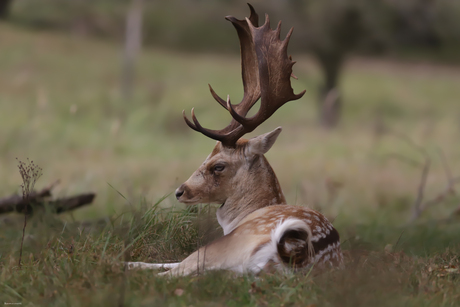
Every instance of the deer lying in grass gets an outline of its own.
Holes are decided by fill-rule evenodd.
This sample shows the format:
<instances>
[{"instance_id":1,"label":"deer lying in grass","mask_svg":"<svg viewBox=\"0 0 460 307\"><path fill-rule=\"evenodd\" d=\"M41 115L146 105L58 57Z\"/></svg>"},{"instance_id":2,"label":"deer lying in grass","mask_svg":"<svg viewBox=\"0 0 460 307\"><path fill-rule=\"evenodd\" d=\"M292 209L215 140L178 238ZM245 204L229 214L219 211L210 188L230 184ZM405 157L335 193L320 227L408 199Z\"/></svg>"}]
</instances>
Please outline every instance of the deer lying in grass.
<instances>
[{"instance_id":1,"label":"deer lying in grass","mask_svg":"<svg viewBox=\"0 0 460 307\"><path fill-rule=\"evenodd\" d=\"M301 98L305 92L295 95L290 83L290 79L294 62L287 55L287 48L292 29L283 42L279 39L280 23L276 30L271 30L268 15L263 26L258 27L258 16L250 5L251 14L249 19L239 20L233 17L226 17L235 27L239 37L241 50L244 96L240 104L232 105L229 99L223 100L210 88L212 95L232 116L231 124L219 131L203 128L196 118L192 108L192 124L183 113L186 123L193 129L209 137L218 141L212 152L191 177L176 190L176 197L180 202L191 205L201 203L216 203L221 205L217 211L217 218L224 231L223 237L201 248L179 263L161 264L152 264L139 262L129 263L129 268L166 268L170 270L161 274L183 275L194 274L204 270L217 269L257 273L263 270L290 268L302 268L314 265L340 265L342 261L339 234L322 214L304 207L287 205L286 201L275 174L264 155L271 148L281 131L280 127L268 133L247 140L240 138L245 134L252 131L269 117L280 107L287 102ZM261 107L257 114L249 118L245 117L249 110L261 97Z\"/></svg>"}]
</instances>

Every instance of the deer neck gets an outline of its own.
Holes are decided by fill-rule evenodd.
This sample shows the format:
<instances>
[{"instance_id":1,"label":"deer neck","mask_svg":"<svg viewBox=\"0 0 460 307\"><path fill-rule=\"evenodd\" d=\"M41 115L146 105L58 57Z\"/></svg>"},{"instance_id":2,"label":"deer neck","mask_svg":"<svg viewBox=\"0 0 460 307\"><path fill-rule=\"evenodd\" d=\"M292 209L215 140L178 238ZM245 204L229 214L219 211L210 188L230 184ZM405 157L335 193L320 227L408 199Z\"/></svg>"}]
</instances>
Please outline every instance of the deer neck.
<instances>
[{"instance_id":1,"label":"deer neck","mask_svg":"<svg viewBox=\"0 0 460 307\"><path fill-rule=\"evenodd\" d=\"M286 204L285 198L280 186L277 178L273 170L264 156L260 156L254 161L245 167L240 171L244 174L239 174L235 178L233 185L234 188L231 194L217 211L217 218L219 223L223 229L225 235L233 231L242 219L251 213L261 208L273 205L279 205Z\"/></svg>"}]
</instances>

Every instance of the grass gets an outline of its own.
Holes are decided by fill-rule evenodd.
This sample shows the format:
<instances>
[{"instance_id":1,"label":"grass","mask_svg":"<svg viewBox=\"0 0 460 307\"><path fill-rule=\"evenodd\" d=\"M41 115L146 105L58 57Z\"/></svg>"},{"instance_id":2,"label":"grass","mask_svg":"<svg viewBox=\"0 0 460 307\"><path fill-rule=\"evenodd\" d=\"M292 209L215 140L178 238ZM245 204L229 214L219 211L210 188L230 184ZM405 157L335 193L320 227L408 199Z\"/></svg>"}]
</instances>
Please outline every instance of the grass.
<instances>
[{"instance_id":1,"label":"grass","mask_svg":"<svg viewBox=\"0 0 460 307\"><path fill-rule=\"evenodd\" d=\"M156 262L181 260L198 247L220 235L212 206L204 206L199 213L176 202L170 193L191 174L211 150L215 142L187 129L179 112L196 107L196 115L205 126L219 127L230 119L209 95L207 83L223 96L228 93L235 102L241 98L239 59L228 55L180 53L157 49L146 49L139 60L135 94L131 101L123 101L119 92L121 47L106 43L45 32L35 33L0 23L0 175L0 195L8 195L17 190L21 182L15 159L33 159L43 170L37 189L61 178L56 196L95 190L98 195L93 205L65 215L37 214L28 221L24 243L23 268L17 267L21 234L22 216L12 215L0 217L0 301L33 305L56 305L89 306L112 305L231 306L258 305L281 306L458 306L460 287L458 269L460 264L459 221L454 212L459 205L459 196L452 195L423 214L416 223L407 225L421 175L421 165L405 163L401 156L423 163L421 153L397 135L404 134L427 151L433 161L425 191L426 200L434 197L448 184L439 151L443 150L453 175L460 175L459 119L460 69L360 59L349 62L341 84L345 105L343 121L339 130L325 131L317 128L315 102L321 75L310 59L301 55L293 57L299 61L294 68L299 81L293 81L296 92L307 88L306 98L286 105L255 132L262 133L281 125L284 130L276 144L267 155L279 178L289 203L310 206L320 210L333 220L340 233L346 256L347 269L319 274L235 276L227 272L212 272L203 276L167 279L156 278L152 272L124 272L121 260Z\"/></svg>"},{"instance_id":2,"label":"grass","mask_svg":"<svg viewBox=\"0 0 460 307\"><path fill-rule=\"evenodd\" d=\"M36 216L29 230L30 234L26 239L27 245L22 269L18 269L14 255L17 247L12 244L13 252L6 256L2 255L2 272L0 276L3 300L7 302L22 302L34 305L62 305L81 306L112 305L119 304L121 300L127 305L138 306L148 305L185 306L196 304L203 306L250 306L255 305L280 306L306 306L312 304L324 306L424 306L455 306L459 299L458 268L460 260L457 249L444 248L450 244L440 244L429 256L422 251L419 255L405 253L409 244L402 242L387 252L372 250L356 237L345 243L347 268L314 276L302 274L247 276L236 276L228 272L211 272L202 276L165 279L156 277L149 271L124 271L119 261L124 258L124 249L128 250L127 257L151 261L171 261L182 258L209 238L209 233L201 227L210 223L200 223L209 219L208 207L199 214L188 211L175 212L155 205L143 213L132 215L129 224L113 217L110 222L87 225L83 223L67 223L51 215ZM438 235L450 229L430 229ZM12 242L20 236L11 232L8 236ZM407 237L417 238L421 235L414 232Z\"/></svg>"}]
</instances>

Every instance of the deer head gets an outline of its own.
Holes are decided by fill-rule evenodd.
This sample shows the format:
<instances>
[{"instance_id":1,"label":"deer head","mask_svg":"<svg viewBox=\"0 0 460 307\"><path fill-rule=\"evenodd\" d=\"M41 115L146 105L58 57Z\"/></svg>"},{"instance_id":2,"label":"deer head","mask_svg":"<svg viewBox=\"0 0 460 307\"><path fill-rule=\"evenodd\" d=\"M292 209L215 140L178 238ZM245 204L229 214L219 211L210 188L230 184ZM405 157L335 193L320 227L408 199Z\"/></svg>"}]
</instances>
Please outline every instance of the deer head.
<instances>
[{"instance_id":1,"label":"deer head","mask_svg":"<svg viewBox=\"0 0 460 307\"><path fill-rule=\"evenodd\" d=\"M280 40L280 22L275 30L271 30L268 14L263 25L258 28L258 16L250 4L251 16L242 21L230 16L226 17L236 29L240 42L242 74L244 93L242 101L234 106L228 97L224 100L218 96L210 86L211 93L215 100L231 114L232 119L229 125L221 130L210 130L201 126L192 108L192 122L183 114L185 121L190 128L218 141L212 152L191 177L176 190L176 196L179 201L187 204L208 203L222 204L217 213L218 219L226 234L230 232L237 223L249 213L266 206L286 203L276 176L264 155L273 145L281 131L280 127L268 133L247 140L240 138L245 134L251 132L268 118L286 102L301 98L305 92L295 95L290 83L294 63L287 55L288 43L293 30L291 29L284 40ZM246 117L250 109L261 98L260 110L252 117Z\"/></svg>"}]
</instances>

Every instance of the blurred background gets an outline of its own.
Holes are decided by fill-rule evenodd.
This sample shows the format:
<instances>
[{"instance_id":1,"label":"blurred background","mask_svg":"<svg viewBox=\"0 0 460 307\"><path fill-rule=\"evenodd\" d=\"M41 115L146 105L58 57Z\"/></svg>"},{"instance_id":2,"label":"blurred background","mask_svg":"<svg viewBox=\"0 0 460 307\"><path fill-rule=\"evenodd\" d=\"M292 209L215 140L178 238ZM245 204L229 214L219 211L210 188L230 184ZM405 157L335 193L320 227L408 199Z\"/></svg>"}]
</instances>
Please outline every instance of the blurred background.
<instances>
[{"instance_id":1,"label":"blurred background","mask_svg":"<svg viewBox=\"0 0 460 307\"><path fill-rule=\"evenodd\" d=\"M244 0L0 0L0 197L16 192L21 183L16 160L33 159L44 171L36 186L40 188L60 179L55 195L64 195L92 191L98 193L94 204L71 213L74 219L88 219L120 213L126 205L150 204L174 191L201 164L216 142L188 129L180 112L195 107L197 117L205 127L221 129L231 118L210 96L208 82L221 97L229 94L235 104L242 98L242 92L238 39L234 29L223 17L229 14L241 19L250 13ZM404 223L412 217L424 166L430 165L423 191L425 200L441 198L423 212L421 218L450 218L458 213L460 199L454 192L451 178L460 175L460 2L453 0L275 0L267 1L253 0L262 24L264 13L269 13L273 29L279 20L283 20L282 37L294 25L295 30L290 42L289 52L295 60L293 86L296 93L306 88L307 92L302 99L288 103L250 136L263 133L283 125L283 133L267 156L279 178L289 203L308 205L323 212L340 226L358 223ZM161 205L182 207L170 195Z\"/></svg>"}]
</instances>

